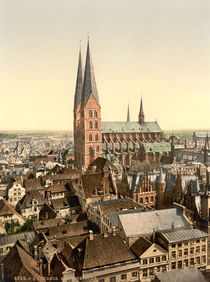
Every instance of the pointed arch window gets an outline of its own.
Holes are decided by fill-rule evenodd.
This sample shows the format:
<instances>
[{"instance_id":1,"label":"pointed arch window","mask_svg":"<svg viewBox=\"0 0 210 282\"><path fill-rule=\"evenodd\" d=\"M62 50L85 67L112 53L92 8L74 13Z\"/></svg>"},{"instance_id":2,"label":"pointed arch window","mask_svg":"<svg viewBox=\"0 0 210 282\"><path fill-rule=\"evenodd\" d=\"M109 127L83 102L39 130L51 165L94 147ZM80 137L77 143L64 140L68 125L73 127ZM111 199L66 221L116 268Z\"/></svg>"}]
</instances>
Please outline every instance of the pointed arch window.
<instances>
[{"instance_id":1,"label":"pointed arch window","mask_svg":"<svg viewBox=\"0 0 210 282\"><path fill-rule=\"evenodd\" d=\"M92 117L92 111L90 109L89 113L89 117Z\"/></svg>"},{"instance_id":2,"label":"pointed arch window","mask_svg":"<svg viewBox=\"0 0 210 282\"><path fill-rule=\"evenodd\" d=\"M98 123L99 122L95 121L95 128L98 128Z\"/></svg>"},{"instance_id":3,"label":"pointed arch window","mask_svg":"<svg viewBox=\"0 0 210 282\"><path fill-rule=\"evenodd\" d=\"M98 134L96 134L95 137L95 141L98 141Z\"/></svg>"},{"instance_id":4,"label":"pointed arch window","mask_svg":"<svg viewBox=\"0 0 210 282\"><path fill-rule=\"evenodd\" d=\"M90 121L89 124L89 128L92 129L93 125L92 121Z\"/></svg>"},{"instance_id":5,"label":"pointed arch window","mask_svg":"<svg viewBox=\"0 0 210 282\"><path fill-rule=\"evenodd\" d=\"M92 134L89 134L89 141L92 141Z\"/></svg>"},{"instance_id":6,"label":"pointed arch window","mask_svg":"<svg viewBox=\"0 0 210 282\"><path fill-rule=\"evenodd\" d=\"M96 110L94 113L95 118L96 117L98 117L98 114Z\"/></svg>"}]
</instances>

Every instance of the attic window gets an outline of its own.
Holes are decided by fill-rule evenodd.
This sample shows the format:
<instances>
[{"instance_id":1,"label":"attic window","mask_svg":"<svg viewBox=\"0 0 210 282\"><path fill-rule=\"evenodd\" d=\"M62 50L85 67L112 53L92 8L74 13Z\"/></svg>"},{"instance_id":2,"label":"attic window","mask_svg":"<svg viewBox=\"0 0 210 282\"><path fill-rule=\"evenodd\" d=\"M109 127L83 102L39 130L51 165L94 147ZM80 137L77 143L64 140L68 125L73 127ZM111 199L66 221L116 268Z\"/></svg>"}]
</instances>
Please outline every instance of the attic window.
<instances>
[{"instance_id":1,"label":"attic window","mask_svg":"<svg viewBox=\"0 0 210 282\"><path fill-rule=\"evenodd\" d=\"M154 249L153 252L156 252L156 249Z\"/></svg>"}]
</instances>

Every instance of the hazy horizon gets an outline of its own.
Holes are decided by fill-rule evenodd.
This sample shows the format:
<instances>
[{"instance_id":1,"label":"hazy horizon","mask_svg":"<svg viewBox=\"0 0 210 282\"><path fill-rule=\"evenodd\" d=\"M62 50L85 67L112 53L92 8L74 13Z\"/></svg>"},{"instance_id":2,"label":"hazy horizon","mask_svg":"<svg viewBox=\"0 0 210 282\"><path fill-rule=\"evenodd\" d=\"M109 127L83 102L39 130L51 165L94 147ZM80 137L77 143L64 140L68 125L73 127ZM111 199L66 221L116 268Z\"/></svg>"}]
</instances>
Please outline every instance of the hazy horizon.
<instances>
[{"instance_id":1,"label":"hazy horizon","mask_svg":"<svg viewBox=\"0 0 210 282\"><path fill-rule=\"evenodd\" d=\"M102 112L102 121L126 121L127 107L129 102L131 120L136 121L138 117L140 98L143 97L143 104L146 122L157 120L163 131L200 130L210 127L210 82L209 78L210 68L210 37L209 33L210 19L210 0L182 0L172 1L164 0L152 1L140 0L89 0L18 0L0 0L0 33L2 40L0 46L0 91L1 95L0 132L10 130L72 131L73 127L73 106L80 40L84 65L88 32L90 36L90 47Z\"/></svg>"}]
</instances>

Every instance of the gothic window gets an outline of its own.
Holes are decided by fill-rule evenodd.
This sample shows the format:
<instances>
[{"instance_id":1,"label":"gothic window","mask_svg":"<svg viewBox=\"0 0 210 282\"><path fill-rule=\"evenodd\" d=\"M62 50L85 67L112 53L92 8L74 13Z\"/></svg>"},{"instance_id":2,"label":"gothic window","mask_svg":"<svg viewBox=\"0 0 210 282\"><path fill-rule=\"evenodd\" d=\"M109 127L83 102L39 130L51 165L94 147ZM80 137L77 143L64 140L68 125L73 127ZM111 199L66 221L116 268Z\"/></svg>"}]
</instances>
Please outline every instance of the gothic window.
<instances>
[{"instance_id":1,"label":"gothic window","mask_svg":"<svg viewBox=\"0 0 210 282\"><path fill-rule=\"evenodd\" d=\"M97 111L95 111L94 114L95 117L98 117Z\"/></svg>"},{"instance_id":2,"label":"gothic window","mask_svg":"<svg viewBox=\"0 0 210 282\"><path fill-rule=\"evenodd\" d=\"M143 198L140 198L140 203L143 204Z\"/></svg>"},{"instance_id":3,"label":"gothic window","mask_svg":"<svg viewBox=\"0 0 210 282\"><path fill-rule=\"evenodd\" d=\"M145 202L147 205L148 201L148 197L145 198Z\"/></svg>"},{"instance_id":4,"label":"gothic window","mask_svg":"<svg viewBox=\"0 0 210 282\"><path fill-rule=\"evenodd\" d=\"M95 141L98 141L98 134L96 134L95 137Z\"/></svg>"},{"instance_id":5,"label":"gothic window","mask_svg":"<svg viewBox=\"0 0 210 282\"><path fill-rule=\"evenodd\" d=\"M89 141L92 141L92 134L89 134Z\"/></svg>"},{"instance_id":6,"label":"gothic window","mask_svg":"<svg viewBox=\"0 0 210 282\"><path fill-rule=\"evenodd\" d=\"M89 111L89 117L92 117L92 111Z\"/></svg>"},{"instance_id":7,"label":"gothic window","mask_svg":"<svg viewBox=\"0 0 210 282\"><path fill-rule=\"evenodd\" d=\"M152 195L151 197L151 202L155 201L154 200L154 197Z\"/></svg>"},{"instance_id":8,"label":"gothic window","mask_svg":"<svg viewBox=\"0 0 210 282\"><path fill-rule=\"evenodd\" d=\"M92 129L93 125L91 120L89 123L89 128Z\"/></svg>"},{"instance_id":9,"label":"gothic window","mask_svg":"<svg viewBox=\"0 0 210 282\"><path fill-rule=\"evenodd\" d=\"M95 121L95 128L98 128L98 123L99 122Z\"/></svg>"}]
</instances>

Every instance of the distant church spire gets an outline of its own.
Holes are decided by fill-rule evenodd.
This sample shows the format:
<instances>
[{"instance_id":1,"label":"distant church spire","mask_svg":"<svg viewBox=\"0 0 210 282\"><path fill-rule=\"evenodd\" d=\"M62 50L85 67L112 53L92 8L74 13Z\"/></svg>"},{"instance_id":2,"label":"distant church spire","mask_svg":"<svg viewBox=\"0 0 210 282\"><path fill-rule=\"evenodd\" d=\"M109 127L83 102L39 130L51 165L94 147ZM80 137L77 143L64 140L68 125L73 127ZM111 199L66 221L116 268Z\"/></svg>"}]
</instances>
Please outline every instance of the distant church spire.
<instances>
[{"instance_id":1,"label":"distant church spire","mask_svg":"<svg viewBox=\"0 0 210 282\"><path fill-rule=\"evenodd\" d=\"M127 122L130 122L130 117L129 104L128 104L127 117Z\"/></svg>"},{"instance_id":2,"label":"distant church spire","mask_svg":"<svg viewBox=\"0 0 210 282\"><path fill-rule=\"evenodd\" d=\"M209 144L208 135L207 133L205 140L205 144L204 149L208 150L209 148Z\"/></svg>"},{"instance_id":3,"label":"distant church spire","mask_svg":"<svg viewBox=\"0 0 210 282\"><path fill-rule=\"evenodd\" d=\"M144 125L144 115L143 106L142 97L141 100L140 104L139 119L139 123L140 125Z\"/></svg>"},{"instance_id":4,"label":"distant church spire","mask_svg":"<svg viewBox=\"0 0 210 282\"><path fill-rule=\"evenodd\" d=\"M89 36L88 38L87 49L86 58L85 71L84 76L84 80L82 94L82 102L83 106L85 106L91 94L94 96L98 104L100 104L99 101L98 93L96 85L95 77L94 72L92 61L90 53L89 40Z\"/></svg>"},{"instance_id":5,"label":"distant church spire","mask_svg":"<svg viewBox=\"0 0 210 282\"><path fill-rule=\"evenodd\" d=\"M81 101L82 95L83 79L83 69L82 65L81 48L81 44L80 46L79 57L78 66L77 75L76 86L74 100L74 109L76 109Z\"/></svg>"}]
</instances>

